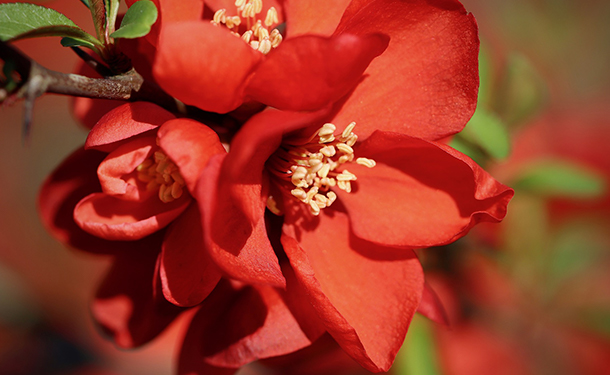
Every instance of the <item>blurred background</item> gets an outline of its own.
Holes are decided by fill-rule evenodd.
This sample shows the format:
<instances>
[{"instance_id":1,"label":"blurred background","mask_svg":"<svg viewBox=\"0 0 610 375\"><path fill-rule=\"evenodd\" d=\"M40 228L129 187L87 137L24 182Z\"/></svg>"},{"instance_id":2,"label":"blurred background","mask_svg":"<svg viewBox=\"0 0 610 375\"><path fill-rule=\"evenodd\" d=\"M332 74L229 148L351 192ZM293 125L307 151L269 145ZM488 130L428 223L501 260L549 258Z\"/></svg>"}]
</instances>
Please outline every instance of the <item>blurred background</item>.
<instances>
[{"instance_id":1,"label":"blurred background","mask_svg":"<svg viewBox=\"0 0 610 375\"><path fill-rule=\"evenodd\" d=\"M481 225L453 245L419 251L430 284L445 304L450 327L444 327L417 316L392 371L396 374L426 375L461 374L607 374L610 368L610 178L610 2L603 0L462 0L464 5L478 20L482 44L480 60L481 86L477 112L464 131L452 141L452 145L472 157L503 183L515 188L516 194L503 224ZM71 118L68 98L49 95L36 100L33 129L27 139L22 136L23 104L17 103L0 107L0 126L3 132L0 144L0 374L170 374L179 327L173 325L162 337L141 349L127 352L118 350L93 327L87 305L109 264L109 259L64 248L47 234L39 221L36 208L37 190L45 178L66 156L83 143L87 132ZM35 60L56 71L71 72L76 63L76 55L60 46L58 38L20 41L16 45ZM37 1L60 11L92 33L90 16L78 0ZM331 373L363 373L338 359Z\"/></svg>"}]
</instances>

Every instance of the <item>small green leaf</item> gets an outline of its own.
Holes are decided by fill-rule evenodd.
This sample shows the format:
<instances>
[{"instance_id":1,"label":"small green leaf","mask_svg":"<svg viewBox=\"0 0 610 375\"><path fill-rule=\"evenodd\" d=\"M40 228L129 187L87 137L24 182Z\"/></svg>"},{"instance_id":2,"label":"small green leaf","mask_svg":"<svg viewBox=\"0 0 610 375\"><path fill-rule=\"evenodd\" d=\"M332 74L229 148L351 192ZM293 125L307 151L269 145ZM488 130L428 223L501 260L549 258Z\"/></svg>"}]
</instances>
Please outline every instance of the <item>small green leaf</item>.
<instances>
[{"instance_id":1,"label":"small green leaf","mask_svg":"<svg viewBox=\"0 0 610 375\"><path fill-rule=\"evenodd\" d=\"M95 49L95 46L91 43L87 41L82 40L69 37L63 37L61 40L61 45L65 47L86 47L91 49Z\"/></svg>"},{"instance_id":2,"label":"small green leaf","mask_svg":"<svg viewBox=\"0 0 610 375\"><path fill-rule=\"evenodd\" d=\"M602 176L572 162L557 160L547 160L536 163L525 170L517 179L514 184L515 188L524 190L544 196L549 197L584 198L595 198L600 196L604 193L606 188L604 180Z\"/></svg>"},{"instance_id":3,"label":"small green leaf","mask_svg":"<svg viewBox=\"0 0 610 375\"><path fill-rule=\"evenodd\" d=\"M469 142L462 138L458 135L453 138L449 145L453 148L462 153L468 156L476 162L481 165L483 165L487 157L479 148L473 145Z\"/></svg>"},{"instance_id":4,"label":"small green leaf","mask_svg":"<svg viewBox=\"0 0 610 375\"><path fill-rule=\"evenodd\" d=\"M90 45L101 45L96 39L81 29L68 18L62 14L52 9L28 3L6 3L0 5L0 40L5 41L13 41L28 38L48 36L55 36L68 37L86 42Z\"/></svg>"},{"instance_id":5,"label":"small green leaf","mask_svg":"<svg viewBox=\"0 0 610 375\"><path fill-rule=\"evenodd\" d=\"M510 154L510 146L509 135L502 121L494 113L479 109L475 113L464 129L459 135L469 142L477 145L490 156L496 159L504 159Z\"/></svg>"},{"instance_id":6,"label":"small green leaf","mask_svg":"<svg viewBox=\"0 0 610 375\"><path fill-rule=\"evenodd\" d=\"M90 8L89 1L87 0L79 0L88 8Z\"/></svg>"},{"instance_id":7,"label":"small green leaf","mask_svg":"<svg viewBox=\"0 0 610 375\"><path fill-rule=\"evenodd\" d=\"M544 80L527 57L518 53L513 53L508 57L507 66L496 96L495 107L497 113L510 125L519 125L529 118L539 110L547 99L548 93L548 89Z\"/></svg>"},{"instance_id":8,"label":"small green leaf","mask_svg":"<svg viewBox=\"0 0 610 375\"><path fill-rule=\"evenodd\" d=\"M420 316L416 315L411 323L405 342L396 359L396 363L394 367L397 374L402 375L440 375L439 363L432 331L431 322Z\"/></svg>"},{"instance_id":9,"label":"small green leaf","mask_svg":"<svg viewBox=\"0 0 610 375\"><path fill-rule=\"evenodd\" d=\"M149 0L140 0L133 4L127 11L118 30L111 34L111 37L116 38L136 38L144 36L149 33L152 26L157 21L157 9L153 2Z\"/></svg>"}]
</instances>

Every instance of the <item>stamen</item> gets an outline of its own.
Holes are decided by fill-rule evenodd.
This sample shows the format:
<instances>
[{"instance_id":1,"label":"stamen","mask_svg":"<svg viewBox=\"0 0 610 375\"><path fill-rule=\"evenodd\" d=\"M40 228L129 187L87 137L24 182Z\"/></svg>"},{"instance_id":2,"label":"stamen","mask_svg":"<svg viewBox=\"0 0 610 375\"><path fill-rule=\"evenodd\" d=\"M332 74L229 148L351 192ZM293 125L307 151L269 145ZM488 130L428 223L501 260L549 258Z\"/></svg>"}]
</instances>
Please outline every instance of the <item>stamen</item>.
<instances>
[{"instance_id":1,"label":"stamen","mask_svg":"<svg viewBox=\"0 0 610 375\"><path fill-rule=\"evenodd\" d=\"M150 192L158 189L158 193L159 199L163 202L168 203L182 196L185 182L180 174L176 165L162 152L156 151L151 158L146 160L136 168L138 175L138 179L143 182L147 183L146 188Z\"/></svg>"},{"instance_id":2,"label":"stamen","mask_svg":"<svg viewBox=\"0 0 610 375\"><path fill-rule=\"evenodd\" d=\"M279 16L277 11L274 7L270 7L267 12L264 21L264 27L262 19L257 19L263 8L263 0L235 0L237 15L228 17L226 9L220 9L214 13L211 23L216 26L224 25L235 35L241 38L254 49L264 54L268 53L273 49L278 47L283 39L281 34L277 28L271 28L279 23ZM238 32L244 18L246 21L246 30L241 34Z\"/></svg>"},{"instance_id":3,"label":"stamen","mask_svg":"<svg viewBox=\"0 0 610 375\"><path fill-rule=\"evenodd\" d=\"M264 22L265 26L269 27L273 25L278 23L279 21L277 10L273 7L270 7L268 11L267 12L266 17Z\"/></svg>"},{"instance_id":4,"label":"stamen","mask_svg":"<svg viewBox=\"0 0 610 375\"><path fill-rule=\"evenodd\" d=\"M313 137L308 140L301 139L284 142L267 164L268 170L278 179L281 186L285 186L294 198L308 205L310 213L317 216L321 210L332 205L337 200L337 194L330 190L336 187L348 193L352 191L352 182L357 180L357 176L346 169L340 169L342 165L353 162L372 169L376 164L374 160L362 157L355 159L353 146L357 140L357 136L353 132L356 124L352 121L335 140L336 125L329 123L324 124Z\"/></svg>"},{"instance_id":5,"label":"stamen","mask_svg":"<svg viewBox=\"0 0 610 375\"><path fill-rule=\"evenodd\" d=\"M374 160L362 157L358 158L357 157L356 162L357 164L365 166L369 168L373 168L376 164L376 163Z\"/></svg>"}]
</instances>

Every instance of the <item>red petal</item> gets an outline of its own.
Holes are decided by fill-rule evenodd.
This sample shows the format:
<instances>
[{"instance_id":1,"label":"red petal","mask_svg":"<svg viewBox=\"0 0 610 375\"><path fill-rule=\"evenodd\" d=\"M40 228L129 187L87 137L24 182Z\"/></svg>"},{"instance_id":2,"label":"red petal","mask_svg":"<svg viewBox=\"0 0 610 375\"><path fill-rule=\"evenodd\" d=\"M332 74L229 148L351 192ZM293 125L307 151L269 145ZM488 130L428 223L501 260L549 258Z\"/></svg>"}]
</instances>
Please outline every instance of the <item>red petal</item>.
<instances>
[{"instance_id":1,"label":"red petal","mask_svg":"<svg viewBox=\"0 0 610 375\"><path fill-rule=\"evenodd\" d=\"M256 70L246 89L246 96L276 108L291 110L316 110L336 101L355 87L362 78L362 74L373 59L384 51L388 44L388 38L380 34L362 36L344 35L329 38L307 35L286 40L276 49L270 52Z\"/></svg>"},{"instance_id":2,"label":"red petal","mask_svg":"<svg viewBox=\"0 0 610 375\"><path fill-rule=\"evenodd\" d=\"M365 73L366 77L351 95L336 120L336 124L347 124L355 120L359 125L359 134L362 139L368 136L376 129L399 132L431 140L437 140L460 131L472 115L476 107L478 83L478 39L476 22L458 1L446 0L352 0L337 30L337 34L350 33L362 36L374 32L381 32L390 36L391 42L386 51L372 62Z\"/></svg>"},{"instance_id":3,"label":"red petal","mask_svg":"<svg viewBox=\"0 0 610 375\"><path fill-rule=\"evenodd\" d=\"M238 290L217 290L213 293L222 292L226 294L220 304L217 296L211 295L210 300L204 301L199 311L193 320L183 344L183 350L199 349L197 358L189 358L188 362L203 362L214 366L236 368L256 360L289 353L310 345L312 341L302 329L299 323L286 304L282 293L276 289L268 286L248 286ZM323 331L315 332L315 340Z\"/></svg>"},{"instance_id":4,"label":"red petal","mask_svg":"<svg viewBox=\"0 0 610 375\"><path fill-rule=\"evenodd\" d=\"M220 153L226 153L217 135L213 130L198 122L187 119L177 119L168 121L159 130L157 134L159 145L163 150L180 169L180 173L184 179L190 192L193 193L198 180L201 173L207 164L210 157L215 154Z\"/></svg>"},{"instance_id":5,"label":"red petal","mask_svg":"<svg viewBox=\"0 0 610 375\"><path fill-rule=\"evenodd\" d=\"M363 241L349 234L348 218L345 213L330 209L314 218L303 205L295 202L294 211L287 211L285 230L282 243L298 279L308 292L312 304L324 322L328 331L345 351L367 369L376 372L388 370L405 337L410 322L421 300L423 284L423 273L418 260L411 251L392 249Z\"/></svg>"},{"instance_id":6,"label":"red petal","mask_svg":"<svg viewBox=\"0 0 610 375\"><path fill-rule=\"evenodd\" d=\"M223 184L219 181L219 177L221 164L226 154L219 154L212 157L199 182L198 190L196 195L202 215L205 245L209 250L212 258L220 268L232 278L251 284L262 283L281 287L285 287L285 281L280 269L278 260L268 239L263 218L265 205L260 184L237 185ZM242 206L247 206L248 212L256 218L253 222L243 214L242 207L236 207L235 202L231 195L241 197Z\"/></svg>"},{"instance_id":7,"label":"red petal","mask_svg":"<svg viewBox=\"0 0 610 375\"><path fill-rule=\"evenodd\" d=\"M170 223L184 211L191 201L190 196L184 195L180 198L169 203L162 202L157 196L153 196L146 200L140 201L126 201L101 193L94 193L81 200L74 209L74 219L78 226L87 232L99 237L109 240L122 240L127 241L140 239L162 229Z\"/></svg>"},{"instance_id":8,"label":"red petal","mask_svg":"<svg viewBox=\"0 0 610 375\"><path fill-rule=\"evenodd\" d=\"M351 0L336 0L332 1L322 0L293 0L287 1L284 7L286 15L286 31L289 38L304 34L313 34L326 36L330 36L335 30L346 8Z\"/></svg>"},{"instance_id":9,"label":"red petal","mask_svg":"<svg viewBox=\"0 0 610 375\"><path fill-rule=\"evenodd\" d=\"M100 191L99 183L96 172L97 167L106 154L93 150L79 149L67 158L44 182L39 193L38 203L41 219L48 230L61 242L71 247L97 253L116 253L127 250L133 244L124 242L111 242L89 234L78 227L73 218L74 207L80 200L91 193Z\"/></svg>"},{"instance_id":10,"label":"red petal","mask_svg":"<svg viewBox=\"0 0 610 375\"><path fill-rule=\"evenodd\" d=\"M425 316L435 322L441 324L445 326L449 326L449 320L446 312L443 305L438 296L426 281L424 285L422 300L418 308L417 312Z\"/></svg>"},{"instance_id":11,"label":"red petal","mask_svg":"<svg viewBox=\"0 0 610 375\"><path fill-rule=\"evenodd\" d=\"M204 1L202 0L152 0L155 4L158 10L158 18L151 30L151 32L144 37L147 40L153 45L157 45L160 30L165 25L174 22L181 22L201 19L203 15ZM134 4L137 0L126 0L127 5L130 6Z\"/></svg>"},{"instance_id":12,"label":"red petal","mask_svg":"<svg viewBox=\"0 0 610 375\"><path fill-rule=\"evenodd\" d=\"M253 116L239 131L231 143L231 151L228 155L223 165L223 176L232 183L249 184L262 184L262 178L264 165L268 158L277 150L286 134L318 124L321 128L331 111L331 107L327 107L318 111L307 113L292 112L269 109Z\"/></svg>"},{"instance_id":13,"label":"red petal","mask_svg":"<svg viewBox=\"0 0 610 375\"><path fill-rule=\"evenodd\" d=\"M171 119L176 118L171 113L149 102L136 102L123 105L109 112L104 116L100 120L90 132L84 147L110 152L120 145L127 139L156 128Z\"/></svg>"},{"instance_id":14,"label":"red petal","mask_svg":"<svg viewBox=\"0 0 610 375\"><path fill-rule=\"evenodd\" d=\"M469 229L480 221L499 221L506 215L506 207L514 192L495 180L468 157L444 145L394 133L376 132L366 142L355 148L356 155L374 159L378 164L371 169L358 165L349 166L349 171L358 176L351 194L336 189L339 198L350 215L351 226L357 236L376 243L412 248L420 248L447 244L466 234Z\"/></svg>"},{"instance_id":15,"label":"red petal","mask_svg":"<svg viewBox=\"0 0 610 375\"><path fill-rule=\"evenodd\" d=\"M167 302L153 286L153 282L155 275L155 264L160 246L162 236L154 236L142 241L132 242L132 248L118 255L115 259L111 269L100 288L91 307L93 317L105 332L110 335L118 346L125 348L137 347L153 339L174 319L184 310Z\"/></svg>"},{"instance_id":16,"label":"red petal","mask_svg":"<svg viewBox=\"0 0 610 375\"><path fill-rule=\"evenodd\" d=\"M171 95L189 105L193 105L207 111L226 113L238 107L242 102L245 82L263 55L225 29L213 25L208 21L203 22L187 22L170 24L164 27L160 36L157 58L154 65L153 73L159 84Z\"/></svg>"},{"instance_id":17,"label":"red petal","mask_svg":"<svg viewBox=\"0 0 610 375\"><path fill-rule=\"evenodd\" d=\"M160 260L160 274L164 294L167 300L179 306L193 306L204 300L214 288L221 277L220 270L215 266L203 244L202 226L199 212L196 205L191 205L168 229L166 236L163 242L163 248Z\"/></svg>"},{"instance_id":18,"label":"red petal","mask_svg":"<svg viewBox=\"0 0 610 375\"><path fill-rule=\"evenodd\" d=\"M136 168L152 155L156 148L156 137L152 136L130 139L130 141L122 144L107 156L98 168L98 176L102 189L104 193L124 200L139 201L149 198L154 195L152 191L147 190L144 183L138 180L137 175Z\"/></svg>"}]
</instances>

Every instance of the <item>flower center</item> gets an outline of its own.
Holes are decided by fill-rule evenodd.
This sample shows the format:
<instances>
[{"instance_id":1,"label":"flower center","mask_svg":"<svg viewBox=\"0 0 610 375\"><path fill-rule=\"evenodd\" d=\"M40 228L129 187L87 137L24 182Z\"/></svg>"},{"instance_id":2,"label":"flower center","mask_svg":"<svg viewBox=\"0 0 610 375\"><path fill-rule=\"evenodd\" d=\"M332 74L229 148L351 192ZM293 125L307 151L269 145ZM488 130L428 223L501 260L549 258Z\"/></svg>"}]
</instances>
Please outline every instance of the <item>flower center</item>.
<instances>
[{"instance_id":1,"label":"flower center","mask_svg":"<svg viewBox=\"0 0 610 375\"><path fill-rule=\"evenodd\" d=\"M338 196L330 189L336 187L349 193L352 189L351 182L357 179L356 175L344 168L345 164L355 163L371 168L377 164L374 160L361 157L355 158L352 146L356 143L358 136L352 132L356 124L352 122L343 131L340 135L335 136L336 126L330 123L324 124L313 137L307 140L286 140L268 161L267 167L280 186L289 189L292 197L309 206L310 212L314 215L319 215L321 209L331 206ZM274 198L270 197L267 206L271 211L277 214L281 213Z\"/></svg>"},{"instance_id":2,"label":"flower center","mask_svg":"<svg viewBox=\"0 0 610 375\"><path fill-rule=\"evenodd\" d=\"M138 179L143 182L147 183L147 190L150 191L158 190L159 199L164 203L168 203L182 196L185 184L184 180L179 172L178 168L162 151L156 151L153 155L137 167L138 175Z\"/></svg>"},{"instance_id":3,"label":"flower center","mask_svg":"<svg viewBox=\"0 0 610 375\"><path fill-rule=\"evenodd\" d=\"M213 17L212 24L217 25L223 24L235 35L241 38L253 48L264 54L266 54L278 46L282 40L282 36L278 29L271 27L278 24L279 20L277 10L273 7L269 7L264 21L258 19L258 15L262 12L263 0L236 0L235 5L237 9L237 15L228 17L226 9L220 9L216 11ZM246 24L246 31L240 34L240 25Z\"/></svg>"}]
</instances>

